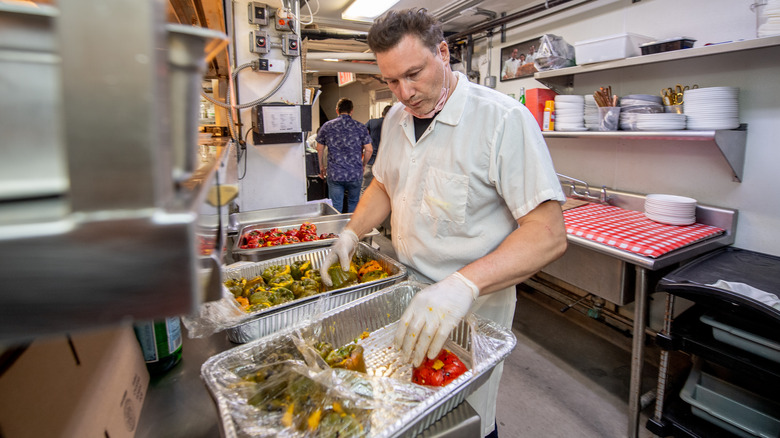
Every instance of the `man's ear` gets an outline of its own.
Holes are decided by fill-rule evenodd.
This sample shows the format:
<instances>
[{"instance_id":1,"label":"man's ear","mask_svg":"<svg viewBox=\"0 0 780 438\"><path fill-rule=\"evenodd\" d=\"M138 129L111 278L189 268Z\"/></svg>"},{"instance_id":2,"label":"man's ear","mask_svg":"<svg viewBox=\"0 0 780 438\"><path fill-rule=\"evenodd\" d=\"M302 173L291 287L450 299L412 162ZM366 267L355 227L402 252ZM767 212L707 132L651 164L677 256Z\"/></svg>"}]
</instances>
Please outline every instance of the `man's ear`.
<instances>
[{"instance_id":1,"label":"man's ear","mask_svg":"<svg viewBox=\"0 0 780 438\"><path fill-rule=\"evenodd\" d=\"M443 61L448 65L450 60L450 54L448 46L446 42L447 41L442 41L439 45L439 51Z\"/></svg>"}]
</instances>

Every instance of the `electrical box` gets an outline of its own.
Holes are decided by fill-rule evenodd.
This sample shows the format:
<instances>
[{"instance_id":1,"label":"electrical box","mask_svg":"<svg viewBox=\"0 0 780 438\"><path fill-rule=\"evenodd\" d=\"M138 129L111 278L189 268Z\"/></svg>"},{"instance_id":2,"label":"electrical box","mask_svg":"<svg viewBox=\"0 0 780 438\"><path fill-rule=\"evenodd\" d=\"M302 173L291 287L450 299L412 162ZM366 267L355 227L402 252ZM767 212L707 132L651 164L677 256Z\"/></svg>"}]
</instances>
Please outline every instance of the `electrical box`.
<instances>
[{"instance_id":1,"label":"electrical box","mask_svg":"<svg viewBox=\"0 0 780 438\"><path fill-rule=\"evenodd\" d=\"M257 65L256 70L261 72L276 73L285 73L285 63L283 59L270 59L262 58L257 60L256 59Z\"/></svg>"},{"instance_id":2,"label":"electrical box","mask_svg":"<svg viewBox=\"0 0 780 438\"><path fill-rule=\"evenodd\" d=\"M249 45L251 53L265 54L269 53L269 42L268 33L265 31L252 31L250 34L250 45Z\"/></svg>"},{"instance_id":3,"label":"electrical box","mask_svg":"<svg viewBox=\"0 0 780 438\"><path fill-rule=\"evenodd\" d=\"M304 132L311 132L312 121L311 105L266 104L252 107L253 140L255 145L266 144L293 143L304 141Z\"/></svg>"},{"instance_id":4,"label":"electrical box","mask_svg":"<svg viewBox=\"0 0 780 438\"><path fill-rule=\"evenodd\" d=\"M294 35L288 34L282 35L282 53L287 56L295 57L300 55L300 45L298 37Z\"/></svg>"},{"instance_id":5,"label":"electrical box","mask_svg":"<svg viewBox=\"0 0 780 438\"><path fill-rule=\"evenodd\" d=\"M248 13L248 17L249 23L264 26L268 26L268 10L267 5L257 2L249 2L248 5L249 10Z\"/></svg>"},{"instance_id":6,"label":"electrical box","mask_svg":"<svg viewBox=\"0 0 780 438\"><path fill-rule=\"evenodd\" d=\"M294 24L294 20L287 15L283 13L277 11L274 22L275 24L275 29L278 31L292 31Z\"/></svg>"}]
</instances>

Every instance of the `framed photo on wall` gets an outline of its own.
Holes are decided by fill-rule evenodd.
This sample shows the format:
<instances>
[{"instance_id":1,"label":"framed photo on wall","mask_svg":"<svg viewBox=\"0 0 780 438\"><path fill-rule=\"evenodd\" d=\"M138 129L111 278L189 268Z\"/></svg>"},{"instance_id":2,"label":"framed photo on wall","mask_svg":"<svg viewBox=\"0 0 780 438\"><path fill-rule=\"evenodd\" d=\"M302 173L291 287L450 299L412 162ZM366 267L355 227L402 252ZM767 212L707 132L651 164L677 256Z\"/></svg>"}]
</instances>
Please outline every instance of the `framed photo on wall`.
<instances>
[{"instance_id":1,"label":"framed photo on wall","mask_svg":"<svg viewBox=\"0 0 780 438\"><path fill-rule=\"evenodd\" d=\"M506 81L516 79L533 75L537 70L534 65L534 59L536 55L536 49L538 49L540 38L538 38L501 48L501 64L500 81Z\"/></svg>"}]
</instances>

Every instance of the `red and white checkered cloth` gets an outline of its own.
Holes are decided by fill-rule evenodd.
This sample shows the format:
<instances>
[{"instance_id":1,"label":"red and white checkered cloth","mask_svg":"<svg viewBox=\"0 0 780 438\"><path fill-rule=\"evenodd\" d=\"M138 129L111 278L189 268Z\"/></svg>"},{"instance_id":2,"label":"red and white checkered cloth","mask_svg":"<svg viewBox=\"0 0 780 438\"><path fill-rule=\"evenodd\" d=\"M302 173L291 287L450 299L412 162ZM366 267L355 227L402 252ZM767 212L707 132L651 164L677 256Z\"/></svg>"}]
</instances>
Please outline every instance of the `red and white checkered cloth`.
<instances>
[{"instance_id":1,"label":"red and white checkered cloth","mask_svg":"<svg viewBox=\"0 0 780 438\"><path fill-rule=\"evenodd\" d=\"M645 217L644 213L622 209L618 207L595 204L590 204L564 211L564 216L567 233L638 254L643 256L658 257L666 253L704 239L722 234L726 231L717 227L696 223L686 226L667 225L655 222Z\"/></svg>"}]
</instances>

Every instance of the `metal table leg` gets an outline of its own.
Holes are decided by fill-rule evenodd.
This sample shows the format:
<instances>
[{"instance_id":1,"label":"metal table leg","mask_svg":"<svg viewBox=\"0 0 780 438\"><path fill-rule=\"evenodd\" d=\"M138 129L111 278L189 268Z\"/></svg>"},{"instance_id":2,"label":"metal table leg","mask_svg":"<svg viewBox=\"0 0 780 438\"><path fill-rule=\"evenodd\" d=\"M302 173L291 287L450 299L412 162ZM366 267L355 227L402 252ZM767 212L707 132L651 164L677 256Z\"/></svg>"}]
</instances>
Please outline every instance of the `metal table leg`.
<instances>
[{"instance_id":1,"label":"metal table leg","mask_svg":"<svg viewBox=\"0 0 780 438\"><path fill-rule=\"evenodd\" d=\"M655 409L653 419L657 424L661 424L663 415L663 407L666 394L665 394L668 376L669 356L669 351L665 349L661 351L657 387L657 396ZM675 299L674 295L667 293L664 319L662 333L667 334L671 334L671 323L673 315L674 303Z\"/></svg>"},{"instance_id":2,"label":"metal table leg","mask_svg":"<svg viewBox=\"0 0 780 438\"><path fill-rule=\"evenodd\" d=\"M644 357L644 340L646 324L646 313L648 289L647 269L635 265L636 273L635 299L633 335L630 388L629 401L629 419L628 438L637 438L639 429L640 404L642 373Z\"/></svg>"}]
</instances>

